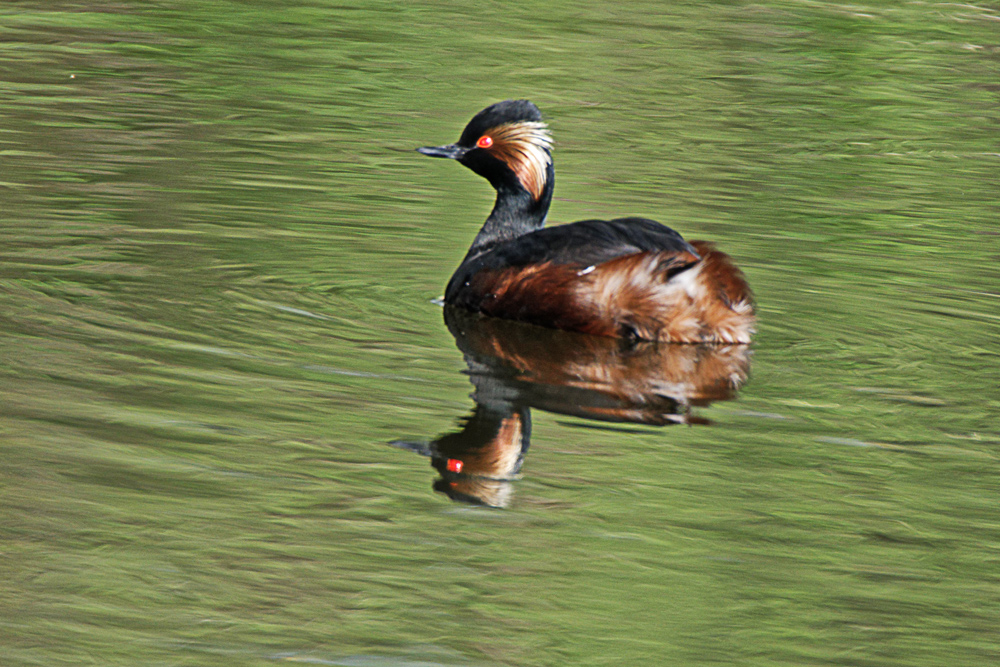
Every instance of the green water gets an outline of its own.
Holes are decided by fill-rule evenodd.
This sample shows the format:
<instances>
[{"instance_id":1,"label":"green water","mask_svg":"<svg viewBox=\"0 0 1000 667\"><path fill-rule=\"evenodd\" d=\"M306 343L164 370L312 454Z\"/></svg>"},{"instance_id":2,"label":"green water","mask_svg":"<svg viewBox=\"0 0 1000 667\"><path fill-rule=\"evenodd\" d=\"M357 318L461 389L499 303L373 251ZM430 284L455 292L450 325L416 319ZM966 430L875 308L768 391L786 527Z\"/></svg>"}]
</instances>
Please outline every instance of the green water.
<instances>
[{"instance_id":1,"label":"green water","mask_svg":"<svg viewBox=\"0 0 1000 667\"><path fill-rule=\"evenodd\" d=\"M1000 177L1000 5L932 2L452 2L24 0L0 3L0 659L3 665L267 665L284 662L357 666L472 665L766 665L951 666L1000 664L1000 248L997 188ZM486 103L526 96L543 108L556 140L557 189L551 221L641 214L722 246L746 269L761 313L748 382L735 399L692 408L702 425L609 425L534 409L530 447L506 510L468 506L431 490L438 472L391 441L428 441L455 430L473 407L466 361L432 303L493 203L488 184L452 162L427 160L411 148L454 141L468 118Z\"/></svg>"}]
</instances>

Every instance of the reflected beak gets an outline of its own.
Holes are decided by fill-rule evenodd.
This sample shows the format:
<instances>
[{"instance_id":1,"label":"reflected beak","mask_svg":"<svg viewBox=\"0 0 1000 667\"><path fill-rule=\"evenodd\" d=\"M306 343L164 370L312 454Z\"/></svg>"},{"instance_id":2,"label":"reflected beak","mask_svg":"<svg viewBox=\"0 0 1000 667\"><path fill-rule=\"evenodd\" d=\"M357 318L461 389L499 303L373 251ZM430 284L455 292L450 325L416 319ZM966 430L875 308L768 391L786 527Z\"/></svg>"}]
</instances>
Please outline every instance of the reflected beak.
<instances>
[{"instance_id":1,"label":"reflected beak","mask_svg":"<svg viewBox=\"0 0 1000 667\"><path fill-rule=\"evenodd\" d=\"M422 147L415 149L419 152L427 156L444 158L459 159L465 155L469 149L455 144L435 147Z\"/></svg>"}]
</instances>

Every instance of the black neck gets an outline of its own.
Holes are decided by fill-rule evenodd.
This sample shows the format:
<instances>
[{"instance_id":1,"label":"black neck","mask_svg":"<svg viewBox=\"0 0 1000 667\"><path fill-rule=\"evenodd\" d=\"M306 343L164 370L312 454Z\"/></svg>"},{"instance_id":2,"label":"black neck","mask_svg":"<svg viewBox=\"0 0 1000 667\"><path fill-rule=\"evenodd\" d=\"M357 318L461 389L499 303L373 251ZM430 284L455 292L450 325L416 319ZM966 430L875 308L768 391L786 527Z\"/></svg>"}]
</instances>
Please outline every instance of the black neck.
<instances>
[{"instance_id":1,"label":"black neck","mask_svg":"<svg viewBox=\"0 0 1000 667\"><path fill-rule=\"evenodd\" d=\"M497 195L493 209L483 226L475 238L466 257L468 259L477 255L500 243L507 242L543 227L551 201L554 185L553 169L550 164L545 185L540 197L536 200L516 181L495 183Z\"/></svg>"}]
</instances>

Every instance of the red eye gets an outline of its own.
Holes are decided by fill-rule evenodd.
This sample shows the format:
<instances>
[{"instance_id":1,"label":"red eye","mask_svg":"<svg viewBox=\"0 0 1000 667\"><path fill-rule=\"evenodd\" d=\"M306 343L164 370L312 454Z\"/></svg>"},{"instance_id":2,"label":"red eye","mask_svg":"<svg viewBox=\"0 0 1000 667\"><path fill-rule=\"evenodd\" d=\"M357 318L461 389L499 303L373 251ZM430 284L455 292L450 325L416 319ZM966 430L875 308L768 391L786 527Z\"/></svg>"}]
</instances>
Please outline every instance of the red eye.
<instances>
[{"instance_id":1,"label":"red eye","mask_svg":"<svg viewBox=\"0 0 1000 667\"><path fill-rule=\"evenodd\" d=\"M479 138L476 145L480 148L486 149L490 148L493 144L493 140L489 135L484 135Z\"/></svg>"}]
</instances>

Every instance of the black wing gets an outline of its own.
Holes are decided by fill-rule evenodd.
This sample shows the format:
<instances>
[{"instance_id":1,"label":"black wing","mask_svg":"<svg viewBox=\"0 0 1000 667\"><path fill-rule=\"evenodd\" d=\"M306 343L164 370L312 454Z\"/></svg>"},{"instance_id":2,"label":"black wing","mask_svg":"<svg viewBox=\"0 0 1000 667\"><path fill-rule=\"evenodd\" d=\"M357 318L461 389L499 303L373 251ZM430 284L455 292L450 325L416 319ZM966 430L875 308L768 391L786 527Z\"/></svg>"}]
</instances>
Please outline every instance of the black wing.
<instances>
[{"instance_id":1,"label":"black wing","mask_svg":"<svg viewBox=\"0 0 1000 667\"><path fill-rule=\"evenodd\" d=\"M466 259L453 276L446 291L446 301L472 276L480 271L533 264L571 264L583 268L603 263L622 256L653 251L688 252L698 257L698 252L676 231L652 220L636 217L609 220L586 220L568 224L543 228L489 248L477 255Z\"/></svg>"}]
</instances>

